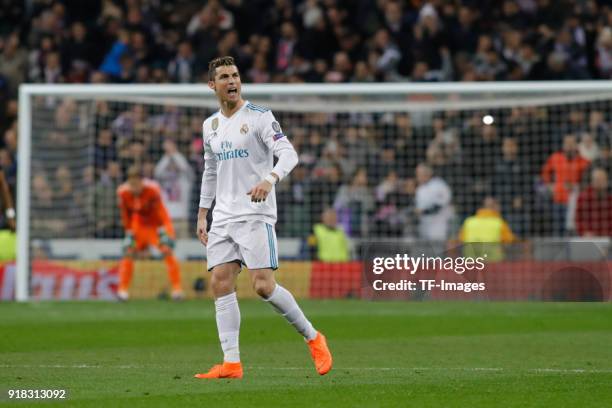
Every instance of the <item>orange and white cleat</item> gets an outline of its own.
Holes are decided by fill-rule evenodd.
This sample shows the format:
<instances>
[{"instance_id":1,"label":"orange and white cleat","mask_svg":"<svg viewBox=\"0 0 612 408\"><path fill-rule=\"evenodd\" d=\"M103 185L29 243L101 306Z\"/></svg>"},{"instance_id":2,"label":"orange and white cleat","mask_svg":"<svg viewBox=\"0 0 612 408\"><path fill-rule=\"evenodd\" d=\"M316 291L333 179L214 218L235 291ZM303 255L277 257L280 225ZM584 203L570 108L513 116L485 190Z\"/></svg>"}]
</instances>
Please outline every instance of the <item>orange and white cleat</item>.
<instances>
[{"instance_id":1,"label":"orange and white cleat","mask_svg":"<svg viewBox=\"0 0 612 408\"><path fill-rule=\"evenodd\" d=\"M331 370L332 366L332 356L330 351L327 345L325 336L321 333L317 331L317 336L312 340L307 342L315 367L317 371L320 375L325 375Z\"/></svg>"},{"instance_id":2,"label":"orange and white cleat","mask_svg":"<svg viewBox=\"0 0 612 408\"><path fill-rule=\"evenodd\" d=\"M224 378L233 379L241 379L243 376L243 371L242 364L239 362L235 363L227 362L222 363L224 364L214 365L207 373L197 374L194 375L195 378L206 379L220 379Z\"/></svg>"},{"instance_id":3,"label":"orange and white cleat","mask_svg":"<svg viewBox=\"0 0 612 408\"><path fill-rule=\"evenodd\" d=\"M181 290L173 290L171 294L171 299L176 302L179 302L184 300L185 299L185 295L183 291Z\"/></svg>"},{"instance_id":4,"label":"orange and white cleat","mask_svg":"<svg viewBox=\"0 0 612 408\"><path fill-rule=\"evenodd\" d=\"M126 290L119 289L116 294L117 300L119 300L121 302L125 302L129 300L129 292Z\"/></svg>"}]
</instances>

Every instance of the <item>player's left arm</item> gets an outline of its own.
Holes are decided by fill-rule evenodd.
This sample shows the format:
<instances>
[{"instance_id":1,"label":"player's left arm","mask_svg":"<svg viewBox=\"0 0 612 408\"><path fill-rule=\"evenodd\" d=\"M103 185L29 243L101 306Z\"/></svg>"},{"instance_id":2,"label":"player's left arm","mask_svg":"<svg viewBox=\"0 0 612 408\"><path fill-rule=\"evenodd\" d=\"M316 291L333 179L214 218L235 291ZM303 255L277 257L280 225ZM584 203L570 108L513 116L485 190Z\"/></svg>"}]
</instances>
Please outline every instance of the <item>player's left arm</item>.
<instances>
[{"instance_id":1,"label":"player's left arm","mask_svg":"<svg viewBox=\"0 0 612 408\"><path fill-rule=\"evenodd\" d=\"M162 202L160 200L159 204L159 208L160 208L159 212L160 216L163 221L163 227L165 231L171 238L175 238L175 231L168 211Z\"/></svg>"},{"instance_id":2,"label":"player's left arm","mask_svg":"<svg viewBox=\"0 0 612 408\"><path fill-rule=\"evenodd\" d=\"M251 201L258 202L265 200L274 185L288 175L298 163L298 155L290 141L286 137L271 111L266 111L262 116L260 120L259 135L260 139L265 146L273 152L274 156L278 159L276 164L270 174L266 175L262 181L256 186L250 190L247 194L251 196Z\"/></svg>"},{"instance_id":3,"label":"player's left arm","mask_svg":"<svg viewBox=\"0 0 612 408\"><path fill-rule=\"evenodd\" d=\"M135 249L135 239L134 232L132 226L132 214L127 204L127 200L124 196L125 193L122 192L122 186L117 191L118 206L119 206L121 215L121 219L124 230L124 238L122 244L122 252L124 256L131 256Z\"/></svg>"},{"instance_id":4,"label":"player's left arm","mask_svg":"<svg viewBox=\"0 0 612 408\"><path fill-rule=\"evenodd\" d=\"M153 198L154 202L153 206L154 210L157 214L158 218L162 221L162 226L158 227L159 240L161 244L166 246L170 248L174 248L175 242L175 231L169 213L162 200L161 196L161 192L156 191Z\"/></svg>"}]
</instances>

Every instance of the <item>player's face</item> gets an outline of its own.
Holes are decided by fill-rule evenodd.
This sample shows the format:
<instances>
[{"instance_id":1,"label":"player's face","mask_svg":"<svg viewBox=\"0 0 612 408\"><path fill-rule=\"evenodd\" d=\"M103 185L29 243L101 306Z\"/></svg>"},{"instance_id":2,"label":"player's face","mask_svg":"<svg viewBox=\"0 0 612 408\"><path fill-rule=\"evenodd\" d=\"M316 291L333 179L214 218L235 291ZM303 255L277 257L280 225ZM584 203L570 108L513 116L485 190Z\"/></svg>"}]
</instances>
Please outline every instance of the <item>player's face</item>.
<instances>
[{"instance_id":1,"label":"player's face","mask_svg":"<svg viewBox=\"0 0 612 408\"><path fill-rule=\"evenodd\" d=\"M128 180L129 187L133 194L138 195L142 192L143 182L142 184L142 179L139 177L130 177Z\"/></svg>"},{"instance_id":2,"label":"player's face","mask_svg":"<svg viewBox=\"0 0 612 408\"><path fill-rule=\"evenodd\" d=\"M209 87L214 90L217 96L222 103L235 103L239 101L241 97L241 81L238 69L235 65L230 66L225 66L217 67L214 81L209 81Z\"/></svg>"}]
</instances>

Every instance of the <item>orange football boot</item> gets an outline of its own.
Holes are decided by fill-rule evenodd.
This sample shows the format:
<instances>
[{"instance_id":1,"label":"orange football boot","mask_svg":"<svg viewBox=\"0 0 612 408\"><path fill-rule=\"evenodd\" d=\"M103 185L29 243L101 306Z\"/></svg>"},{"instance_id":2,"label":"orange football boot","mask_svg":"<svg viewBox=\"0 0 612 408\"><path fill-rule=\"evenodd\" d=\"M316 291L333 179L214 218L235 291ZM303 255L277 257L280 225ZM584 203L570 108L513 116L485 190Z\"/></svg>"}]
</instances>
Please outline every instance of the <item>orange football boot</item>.
<instances>
[{"instance_id":1,"label":"orange football boot","mask_svg":"<svg viewBox=\"0 0 612 408\"><path fill-rule=\"evenodd\" d=\"M315 365L317 372L321 375L325 375L331 370L332 366L332 356L329 349L327 345L325 336L321 333L317 331L317 336L312 340L307 342L309 349L310 347L311 356Z\"/></svg>"},{"instance_id":2,"label":"orange football boot","mask_svg":"<svg viewBox=\"0 0 612 408\"><path fill-rule=\"evenodd\" d=\"M219 379L223 378L236 379L241 379L243 376L243 370L241 362L234 363L228 362L224 362L223 364L215 365L206 373L199 374L195 374L194 378L207 379Z\"/></svg>"}]
</instances>

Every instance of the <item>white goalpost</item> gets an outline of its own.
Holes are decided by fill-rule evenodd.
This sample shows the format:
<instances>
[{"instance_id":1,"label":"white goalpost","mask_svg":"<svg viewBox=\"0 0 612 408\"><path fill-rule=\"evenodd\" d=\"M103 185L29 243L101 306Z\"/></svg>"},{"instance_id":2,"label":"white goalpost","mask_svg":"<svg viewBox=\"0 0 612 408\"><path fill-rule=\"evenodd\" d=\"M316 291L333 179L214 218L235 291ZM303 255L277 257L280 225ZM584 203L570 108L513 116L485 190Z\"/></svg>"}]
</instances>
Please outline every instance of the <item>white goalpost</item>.
<instances>
[{"instance_id":1,"label":"white goalpost","mask_svg":"<svg viewBox=\"0 0 612 408\"><path fill-rule=\"evenodd\" d=\"M301 166L289 179L278 186L280 256L301 261L316 256L315 250L307 247L312 228L327 207L335 208L340 224L356 248L360 242L372 239L427 241L435 240L423 232L415 207L415 166L425 161L452 189L452 214L445 221L448 231L443 239L455 238L462 220L476 210L485 196L495 196L515 233L526 239L581 236L576 214L576 202L581 186L577 184L562 203L545 189L555 181L543 179L547 158L563 146L564 137L571 135L593 168L601 166L608 172L612 142L612 81L525 82L449 83L291 84L243 84L243 98L271 109L300 154ZM182 259L196 259L205 253L191 232L201 168L201 147L198 141L198 125L218 107L213 93L205 84L63 85L21 84L19 91L19 128L17 206L17 258L14 282L14 299L21 302L36 298L32 290L32 264L50 260L94 260L118 258L122 232L112 194L127 165L138 160L163 187L168 200L173 200L173 188L163 175L161 159L174 148L188 161L192 171L177 175L178 180L189 176L190 190L180 194L187 202L187 215L177 209L177 225L187 225L178 242L177 252ZM515 147L522 174L505 174L500 165ZM609 246L609 237L603 236L602 241ZM588 174L584 174L582 183L588 183Z\"/></svg>"}]
</instances>

